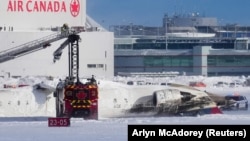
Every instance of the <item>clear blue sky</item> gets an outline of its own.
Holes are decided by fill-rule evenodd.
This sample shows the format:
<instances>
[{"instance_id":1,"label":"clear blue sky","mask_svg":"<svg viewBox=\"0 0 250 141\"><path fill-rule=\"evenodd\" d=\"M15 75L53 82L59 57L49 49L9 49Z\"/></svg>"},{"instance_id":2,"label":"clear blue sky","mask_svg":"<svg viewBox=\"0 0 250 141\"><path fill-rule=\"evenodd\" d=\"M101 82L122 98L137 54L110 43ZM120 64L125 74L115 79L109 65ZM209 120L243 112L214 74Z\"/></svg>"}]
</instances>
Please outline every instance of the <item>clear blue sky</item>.
<instances>
[{"instance_id":1,"label":"clear blue sky","mask_svg":"<svg viewBox=\"0 0 250 141\"><path fill-rule=\"evenodd\" d=\"M127 24L131 23L135 24L139 24L151 26L161 26L163 15L167 13L172 16L175 13L182 14L187 13L198 12L202 15L209 17L217 17L219 22L223 24L232 23L236 23L242 25L250 25L250 0L86 0L87 4L87 12L89 16L90 16L99 23L107 27L110 25Z\"/></svg>"}]
</instances>

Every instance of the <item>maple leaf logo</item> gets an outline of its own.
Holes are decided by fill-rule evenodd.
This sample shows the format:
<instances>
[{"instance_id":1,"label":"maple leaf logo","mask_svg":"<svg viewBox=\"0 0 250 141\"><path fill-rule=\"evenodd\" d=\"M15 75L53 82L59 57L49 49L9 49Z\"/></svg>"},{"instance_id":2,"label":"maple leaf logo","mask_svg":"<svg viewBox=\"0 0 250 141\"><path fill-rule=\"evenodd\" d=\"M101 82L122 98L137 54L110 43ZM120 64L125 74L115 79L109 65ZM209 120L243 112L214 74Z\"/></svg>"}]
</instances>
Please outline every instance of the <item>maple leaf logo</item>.
<instances>
[{"instance_id":1,"label":"maple leaf logo","mask_svg":"<svg viewBox=\"0 0 250 141\"><path fill-rule=\"evenodd\" d=\"M77 93L76 96L78 99L85 99L86 98L86 94L85 93L81 91L82 92Z\"/></svg>"},{"instance_id":2,"label":"maple leaf logo","mask_svg":"<svg viewBox=\"0 0 250 141\"><path fill-rule=\"evenodd\" d=\"M80 4L79 0L72 0L70 6L70 11L72 16L75 17L79 15L80 9Z\"/></svg>"}]
</instances>

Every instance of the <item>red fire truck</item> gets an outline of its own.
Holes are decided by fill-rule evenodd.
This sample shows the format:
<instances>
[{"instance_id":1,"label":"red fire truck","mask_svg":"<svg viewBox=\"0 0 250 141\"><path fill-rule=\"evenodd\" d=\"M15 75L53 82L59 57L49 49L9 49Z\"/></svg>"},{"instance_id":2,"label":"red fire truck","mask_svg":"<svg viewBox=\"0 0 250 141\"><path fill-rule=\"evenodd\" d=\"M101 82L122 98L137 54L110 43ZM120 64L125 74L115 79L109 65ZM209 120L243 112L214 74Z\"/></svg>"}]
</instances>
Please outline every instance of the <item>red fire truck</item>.
<instances>
[{"instance_id":1,"label":"red fire truck","mask_svg":"<svg viewBox=\"0 0 250 141\"><path fill-rule=\"evenodd\" d=\"M68 45L69 57L69 75L65 79L60 81L57 85L55 93L54 91L54 96L56 100L56 118L49 118L49 126L66 125L68 126L69 119L72 118L96 119L98 119L98 86L95 79L92 74L92 78L87 79L87 82L83 83L80 81L78 72L79 68L79 41L81 40L79 35L73 33L69 34L67 40L63 42L59 48L54 52L54 62L60 59L63 49Z\"/></svg>"}]
</instances>

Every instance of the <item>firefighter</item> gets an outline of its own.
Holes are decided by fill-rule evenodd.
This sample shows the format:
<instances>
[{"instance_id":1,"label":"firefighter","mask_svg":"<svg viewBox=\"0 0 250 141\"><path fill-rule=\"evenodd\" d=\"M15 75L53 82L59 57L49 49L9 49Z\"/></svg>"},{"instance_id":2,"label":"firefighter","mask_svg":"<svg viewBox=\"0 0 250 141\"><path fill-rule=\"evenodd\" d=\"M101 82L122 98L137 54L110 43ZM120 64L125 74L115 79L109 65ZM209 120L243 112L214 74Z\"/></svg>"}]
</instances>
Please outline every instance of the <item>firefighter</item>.
<instances>
[{"instance_id":1,"label":"firefighter","mask_svg":"<svg viewBox=\"0 0 250 141\"><path fill-rule=\"evenodd\" d=\"M94 76L93 74L91 79L92 80L90 80L92 84L96 84L96 78L95 80Z\"/></svg>"},{"instance_id":2,"label":"firefighter","mask_svg":"<svg viewBox=\"0 0 250 141\"><path fill-rule=\"evenodd\" d=\"M69 27L67 23L64 23L62 27L61 26L61 31L62 35L66 35L65 36L69 35Z\"/></svg>"},{"instance_id":3,"label":"firefighter","mask_svg":"<svg viewBox=\"0 0 250 141\"><path fill-rule=\"evenodd\" d=\"M90 81L87 83L92 84L98 84L96 82L96 78L95 80L94 75L92 75L92 77L86 80Z\"/></svg>"}]
</instances>

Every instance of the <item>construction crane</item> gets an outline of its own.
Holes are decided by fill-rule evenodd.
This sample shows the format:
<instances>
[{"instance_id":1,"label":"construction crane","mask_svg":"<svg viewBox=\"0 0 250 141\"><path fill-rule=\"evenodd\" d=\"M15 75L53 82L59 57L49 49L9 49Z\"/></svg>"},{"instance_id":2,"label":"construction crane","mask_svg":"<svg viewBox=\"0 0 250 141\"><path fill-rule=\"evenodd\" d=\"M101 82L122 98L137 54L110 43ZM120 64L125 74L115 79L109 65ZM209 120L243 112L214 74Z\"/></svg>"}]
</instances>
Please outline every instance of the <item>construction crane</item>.
<instances>
[{"instance_id":1,"label":"construction crane","mask_svg":"<svg viewBox=\"0 0 250 141\"><path fill-rule=\"evenodd\" d=\"M60 59L61 56L64 49L68 46L69 73L65 80L59 82L54 93L54 96L56 100L56 117L61 118L59 117L64 117L69 118L73 117L77 118L82 117L85 119L98 119L98 87L95 79L93 75L92 74L92 78L87 79L87 83L82 83L79 78L79 43L81 40L80 36L76 34L70 34L68 37L61 45L53 54L54 58L54 62L55 62Z\"/></svg>"}]
</instances>

